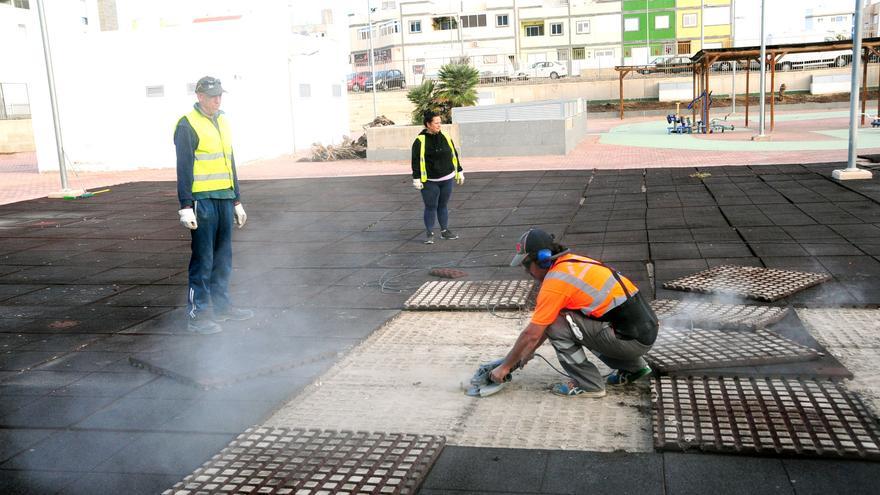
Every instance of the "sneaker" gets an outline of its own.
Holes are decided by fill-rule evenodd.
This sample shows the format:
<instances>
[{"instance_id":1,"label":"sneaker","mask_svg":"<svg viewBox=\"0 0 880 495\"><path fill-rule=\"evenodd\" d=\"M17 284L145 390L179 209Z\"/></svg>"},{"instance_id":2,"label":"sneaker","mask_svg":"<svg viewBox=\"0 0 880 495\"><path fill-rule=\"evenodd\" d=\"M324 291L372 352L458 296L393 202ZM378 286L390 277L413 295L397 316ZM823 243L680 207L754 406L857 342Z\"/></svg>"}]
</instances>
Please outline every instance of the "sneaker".
<instances>
[{"instance_id":1,"label":"sneaker","mask_svg":"<svg viewBox=\"0 0 880 495\"><path fill-rule=\"evenodd\" d=\"M247 320L253 317L254 313L252 310L232 307L231 307L219 312L215 311L214 321L221 322L230 320L235 321L242 321Z\"/></svg>"},{"instance_id":2,"label":"sneaker","mask_svg":"<svg viewBox=\"0 0 880 495\"><path fill-rule=\"evenodd\" d=\"M645 376L650 374L652 370L648 365L639 370L634 372L623 370L617 370L607 376L606 382L610 385L625 385L636 381Z\"/></svg>"},{"instance_id":3,"label":"sneaker","mask_svg":"<svg viewBox=\"0 0 880 495\"><path fill-rule=\"evenodd\" d=\"M443 230L441 230L440 235L441 238L445 240L451 240L458 239L459 236L455 234L451 231L447 229Z\"/></svg>"},{"instance_id":4,"label":"sneaker","mask_svg":"<svg viewBox=\"0 0 880 495\"><path fill-rule=\"evenodd\" d=\"M222 332L222 327L216 322L206 318L189 318L187 324L187 330L192 333L203 335L208 335Z\"/></svg>"},{"instance_id":5,"label":"sneaker","mask_svg":"<svg viewBox=\"0 0 880 495\"><path fill-rule=\"evenodd\" d=\"M591 391L585 390L572 381L567 382L557 383L552 386L551 392L556 395L568 397L600 398L605 396L606 392L604 389Z\"/></svg>"},{"instance_id":6,"label":"sneaker","mask_svg":"<svg viewBox=\"0 0 880 495\"><path fill-rule=\"evenodd\" d=\"M426 240L425 238L424 244L434 244L434 236L433 232L428 232L427 235Z\"/></svg>"}]
</instances>

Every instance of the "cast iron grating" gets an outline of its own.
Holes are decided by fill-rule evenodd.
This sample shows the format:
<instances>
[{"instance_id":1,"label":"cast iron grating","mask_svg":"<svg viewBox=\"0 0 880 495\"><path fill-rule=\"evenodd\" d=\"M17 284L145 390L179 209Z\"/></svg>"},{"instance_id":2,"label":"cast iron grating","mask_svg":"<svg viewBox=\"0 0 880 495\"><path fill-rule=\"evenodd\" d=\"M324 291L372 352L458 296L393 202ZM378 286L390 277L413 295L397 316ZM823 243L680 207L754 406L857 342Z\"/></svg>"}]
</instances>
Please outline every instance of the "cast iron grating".
<instances>
[{"instance_id":1,"label":"cast iron grating","mask_svg":"<svg viewBox=\"0 0 880 495\"><path fill-rule=\"evenodd\" d=\"M667 372L679 370L761 365L814 360L821 357L821 353L766 330L760 330L756 332L728 331L713 329L676 329L663 326L659 331L657 340L645 357L652 367L661 372Z\"/></svg>"},{"instance_id":2,"label":"cast iron grating","mask_svg":"<svg viewBox=\"0 0 880 495\"><path fill-rule=\"evenodd\" d=\"M662 299L651 302L652 306L660 320L666 325L673 326L694 326L702 328L711 328L737 330L753 330L763 328L779 321L787 314L789 308L783 307L747 305L719 304L695 301Z\"/></svg>"},{"instance_id":3,"label":"cast iron grating","mask_svg":"<svg viewBox=\"0 0 880 495\"><path fill-rule=\"evenodd\" d=\"M662 287L669 289L704 293L734 295L769 302L775 301L799 291L831 279L830 275L824 274L755 267L720 265L699 273L681 278L665 283Z\"/></svg>"},{"instance_id":4,"label":"cast iron grating","mask_svg":"<svg viewBox=\"0 0 880 495\"><path fill-rule=\"evenodd\" d=\"M434 281L423 284L405 303L405 309L426 310L441 310L454 309L465 310L520 309L526 306L534 286L534 281L518 280L503 280L499 281Z\"/></svg>"},{"instance_id":5,"label":"cast iron grating","mask_svg":"<svg viewBox=\"0 0 880 495\"><path fill-rule=\"evenodd\" d=\"M859 397L847 391L841 383L829 381L754 378L665 376L653 380L652 400L655 447L660 450L680 450L699 449L707 452L793 455L880 460L880 429L877 418L872 416Z\"/></svg>"},{"instance_id":6,"label":"cast iron grating","mask_svg":"<svg viewBox=\"0 0 880 495\"><path fill-rule=\"evenodd\" d=\"M239 493L291 495L344 494L411 494L415 493L445 445L445 438L441 436L306 429L257 427L248 429L201 467L162 495L197 495Z\"/></svg>"}]
</instances>

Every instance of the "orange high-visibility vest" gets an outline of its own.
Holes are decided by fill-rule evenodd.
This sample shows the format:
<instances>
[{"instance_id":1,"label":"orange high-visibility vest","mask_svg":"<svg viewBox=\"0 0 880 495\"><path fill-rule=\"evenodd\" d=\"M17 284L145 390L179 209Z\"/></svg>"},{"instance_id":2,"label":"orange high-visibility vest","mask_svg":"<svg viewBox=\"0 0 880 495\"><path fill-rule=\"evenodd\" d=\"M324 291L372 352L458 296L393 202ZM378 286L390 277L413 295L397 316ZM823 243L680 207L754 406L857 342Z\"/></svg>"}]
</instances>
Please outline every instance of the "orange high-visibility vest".
<instances>
[{"instance_id":1,"label":"orange high-visibility vest","mask_svg":"<svg viewBox=\"0 0 880 495\"><path fill-rule=\"evenodd\" d=\"M549 270L542 283L542 292L546 288L548 292L568 295L567 309L579 310L587 317L599 319L609 311L624 303L628 298L638 292L638 288L629 280L620 274L616 274L612 269L593 259L568 253L559 258Z\"/></svg>"}]
</instances>

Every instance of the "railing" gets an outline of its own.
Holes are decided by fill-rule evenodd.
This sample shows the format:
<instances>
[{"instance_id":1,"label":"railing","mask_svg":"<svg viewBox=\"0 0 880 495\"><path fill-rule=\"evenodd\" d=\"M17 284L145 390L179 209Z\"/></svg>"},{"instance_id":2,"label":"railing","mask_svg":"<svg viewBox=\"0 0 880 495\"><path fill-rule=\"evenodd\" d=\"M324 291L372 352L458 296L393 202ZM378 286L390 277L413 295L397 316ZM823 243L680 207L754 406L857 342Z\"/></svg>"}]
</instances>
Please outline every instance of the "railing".
<instances>
[{"instance_id":1,"label":"railing","mask_svg":"<svg viewBox=\"0 0 880 495\"><path fill-rule=\"evenodd\" d=\"M23 83L0 83L0 120L23 119L29 119L31 115L27 85Z\"/></svg>"}]
</instances>

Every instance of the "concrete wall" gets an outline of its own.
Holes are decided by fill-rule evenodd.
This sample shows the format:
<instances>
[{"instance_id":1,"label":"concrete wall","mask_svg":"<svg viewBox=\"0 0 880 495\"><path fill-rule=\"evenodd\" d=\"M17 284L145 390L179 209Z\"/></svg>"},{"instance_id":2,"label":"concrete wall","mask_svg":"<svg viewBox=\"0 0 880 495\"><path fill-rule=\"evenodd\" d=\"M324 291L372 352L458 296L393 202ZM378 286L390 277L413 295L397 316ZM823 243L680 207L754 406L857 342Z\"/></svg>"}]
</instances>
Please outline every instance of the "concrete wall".
<instances>
[{"instance_id":1,"label":"concrete wall","mask_svg":"<svg viewBox=\"0 0 880 495\"><path fill-rule=\"evenodd\" d=\"M35 151L35 146L33 133L30 119L15 119L11 120L0 120L0 153L30 152Z\"/></svg>"},{"instance_id":2,"label":"concrete wall","mask_svg":"<svg viewBox=\"0 0 880 495\"><path fill-rule=\"evenodd\" d=\"M462 158L482 156L504 156L523 155L527 156L548 155L564 155L571 151L583 138L587 131L587 113L582 113L567 119L553 120L450 124L442 127L443 132L451 136ZM368 148L367 153L367 160L410 160L412 143L422 128L421 126L388 126L367 129Z\"/></svg>"}]
</instances>

